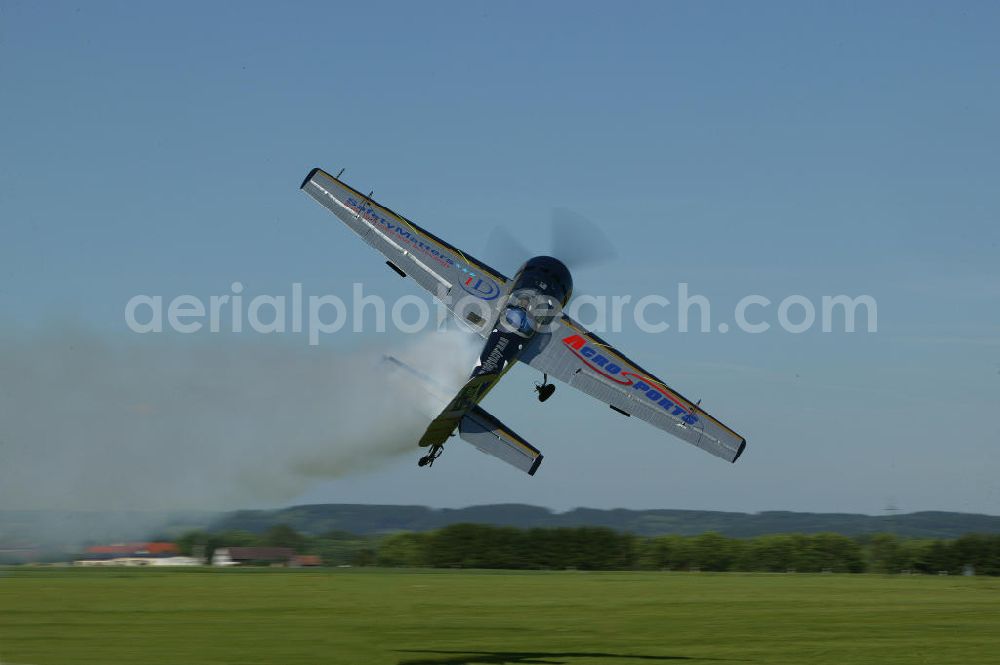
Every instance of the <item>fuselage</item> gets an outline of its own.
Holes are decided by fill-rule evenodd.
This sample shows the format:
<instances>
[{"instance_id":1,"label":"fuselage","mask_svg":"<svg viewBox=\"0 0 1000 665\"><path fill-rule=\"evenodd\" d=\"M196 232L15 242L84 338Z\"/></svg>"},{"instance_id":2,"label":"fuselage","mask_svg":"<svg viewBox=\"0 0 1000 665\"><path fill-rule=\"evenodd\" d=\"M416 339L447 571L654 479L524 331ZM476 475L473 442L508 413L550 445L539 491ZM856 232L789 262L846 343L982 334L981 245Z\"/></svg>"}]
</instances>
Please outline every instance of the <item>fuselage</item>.
<instances>
[{"instance_id":1,"label":"fuselage","mask_svg":"<svg viewBox=\"0 0 1000 665\"><path fill-rule=\"evenodd\" d=\"M497 379L514 364L530 339L537 333L547 331L550 323L558 318L572 294L572 277L568 268L558 259L547 256L539 256L528 260L520 268L511 281L502 306L484 345L479 361L471 376L495 375Z\"/></svg>"},{"instance_id":2,"label":"fuselage","mask_svg":"<svg viewBox=\"0 0 1000 665\"><path fill-rule=\"evenodd\" d=\"M557 319L572 293L572 280L568 268L559 260L545 255L529 259L508 283L510 287L502 296L502 305L484 344L480 357L467 382L428 428L420 442L420 446L435 446L423 460L426 464L432 462L436 451L449 437L464 416L478 404L517 360L530 340L537 334L547 332L549 323Z\"/></svg>"}]
</instances>

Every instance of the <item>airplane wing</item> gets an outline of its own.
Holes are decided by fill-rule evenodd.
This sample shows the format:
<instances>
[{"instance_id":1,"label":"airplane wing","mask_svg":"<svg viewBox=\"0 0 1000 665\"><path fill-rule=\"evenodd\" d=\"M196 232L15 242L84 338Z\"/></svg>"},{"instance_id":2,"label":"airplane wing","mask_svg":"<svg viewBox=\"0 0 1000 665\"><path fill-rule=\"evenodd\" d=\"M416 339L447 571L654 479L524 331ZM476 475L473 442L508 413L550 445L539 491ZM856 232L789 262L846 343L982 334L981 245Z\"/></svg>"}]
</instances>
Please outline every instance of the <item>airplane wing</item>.
<instances>
[{"instance_id":1,"label":"airplane wing","mask_svg":"<svg viewBox=\"0 0 1000 665\"><path fill-rule=\"evenodd\" d=\"M612 409L627 416L635 416L714 455L735 463L747 444L744 438L623 355L606 342L564 314L552 331L535 335L520 357L521 361L610 405Z\"/></svg>"},{"instance_id":2,"label":"airplane wing","mask_svg":"<svg viewBox=\"0 0 1000 665\"><path fill-rule=\"evenodd\" d=\"M384 255L390 267L401 274L411 276L415 281L440 300L483 337L488 335L507 281L505 276L361 193L319 168L315 168L307 175L300 188L332 212L366 242Z\"/></svg>"}]
</instances>

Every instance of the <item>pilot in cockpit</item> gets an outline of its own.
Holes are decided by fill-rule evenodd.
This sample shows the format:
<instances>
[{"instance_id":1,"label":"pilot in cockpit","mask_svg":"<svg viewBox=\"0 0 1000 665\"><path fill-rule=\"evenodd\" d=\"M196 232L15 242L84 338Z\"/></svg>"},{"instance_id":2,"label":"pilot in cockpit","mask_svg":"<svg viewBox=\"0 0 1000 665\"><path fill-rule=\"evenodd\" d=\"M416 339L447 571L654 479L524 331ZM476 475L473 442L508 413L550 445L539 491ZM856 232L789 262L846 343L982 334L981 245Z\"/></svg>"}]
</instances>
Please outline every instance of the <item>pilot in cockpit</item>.
<instances>
[{"instance_id":1,"label":"pilot in cockpit","mask_svg":"<svg viewBox=\"0 0 1000 665\"><path fill-rule=\"evenodd\" d=\"M532 320L526 309L516 304L508 304L505 310L504 318L507 323L515 331L524 336L530 336L534 332Z\"/></svg>"},{"instance_id":2,"label":"pilot in cockpit","mask_svg":"<svg viewBox=\"0 0 1000 665\"><path fill-rule=\"evenodd\" d=\"M538 294L515 293L511 295L504 312L503 319L511 330L525 337L530 337L542 327L551 322L556 311L555 306L548 297Z\"/></svg>"}]
</instances>

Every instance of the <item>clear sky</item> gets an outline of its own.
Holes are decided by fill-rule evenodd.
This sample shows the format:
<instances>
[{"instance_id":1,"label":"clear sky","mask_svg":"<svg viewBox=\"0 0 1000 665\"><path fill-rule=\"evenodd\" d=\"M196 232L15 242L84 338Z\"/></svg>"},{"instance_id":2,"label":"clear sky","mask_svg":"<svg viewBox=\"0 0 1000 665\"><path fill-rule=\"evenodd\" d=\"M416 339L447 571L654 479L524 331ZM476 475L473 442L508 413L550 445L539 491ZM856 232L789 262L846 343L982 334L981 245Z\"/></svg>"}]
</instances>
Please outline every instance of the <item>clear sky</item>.
<instances>
[{"instance_id":1,"label":"clear sky","mask_svg":"<svg viewBox=\"0 0 1000 665\"><path fill-rule=\"evenodd\" d=\"M542 229L551 208L565 205L590 217L616 239L617 260L576 274L577 293L675 295L678 281L709 298L723 320L740 298L871 294L878 302L878 333L643 333L630 324L608 340L748 437L749 451L733 466L563 388L543 406L533 399L534 371L514 368L484 405L544 451L547 461L532 479L456 443L431 471L416 469L417 449L369 472L304 484L293 497L244 499L244 505L321 501L459 506L490 502L525 502L563 509L575 506L879 512L891 503L905 510L938 509L1000 513L1000 425L1000 39L1000 5L987 2L803 2L503 3L37 3L6 0L0 8L0 324L30 381L52 350L24 340L44 338L73 355L77 333L113 348L134 345L121 313L133 294L221 294L239 280L249 293L286 294L294 281L312 292L348 295L354 280L387 297L420 292L297 189L309 168L346 169L344 179L460 247L491 261L486 236L500 224L542 253L548 247ZM8 356L0 408L0 465L12 473L25 451L63 465L58 432L72 431L77 457L102 438L56 388L24 393ZM370 341L345 331L316 353L347 353ZM171 353L213 339L164 335L154 345ZM265 353L303 340L257 336L240 341ZM65 363L65 385L99 389ZM267 421L268 413L235 411L226 417ZM33 431L25 413L55 428ZM370 413L392 412L374 399Z\"/></svg>"}]
</instances>

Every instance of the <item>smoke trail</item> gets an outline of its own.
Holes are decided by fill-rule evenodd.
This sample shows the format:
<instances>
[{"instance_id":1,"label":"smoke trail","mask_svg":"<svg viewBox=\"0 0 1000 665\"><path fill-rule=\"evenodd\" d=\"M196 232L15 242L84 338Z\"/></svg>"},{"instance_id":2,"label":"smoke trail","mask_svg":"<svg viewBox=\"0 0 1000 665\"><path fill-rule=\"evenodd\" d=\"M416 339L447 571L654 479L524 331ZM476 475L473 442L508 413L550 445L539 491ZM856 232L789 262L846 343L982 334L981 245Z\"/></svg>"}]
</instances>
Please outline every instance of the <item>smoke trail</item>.
<instances>
[{"instance_id":1,"label":"smoke trail","mask_svg":"<svg viewBox=\"0 0 1000 665\"><path fill-rule=\"evenodd\" d=\"M289 500L320 480L370 470L398 454L417 454L416 441L429 421L444 405L413 378L389 376L380 362L390 343L387 338L347 351L284 344L261 338L214 340L165 337L113 346L93 335L78 332L32 338L24 334L7 336L0 352L0 509L119 509L141 510L222 509ZM475 357L470 334L450 332L407 338L392 344L392 352L457 391Z\"/></svg>"}]
</instances>

